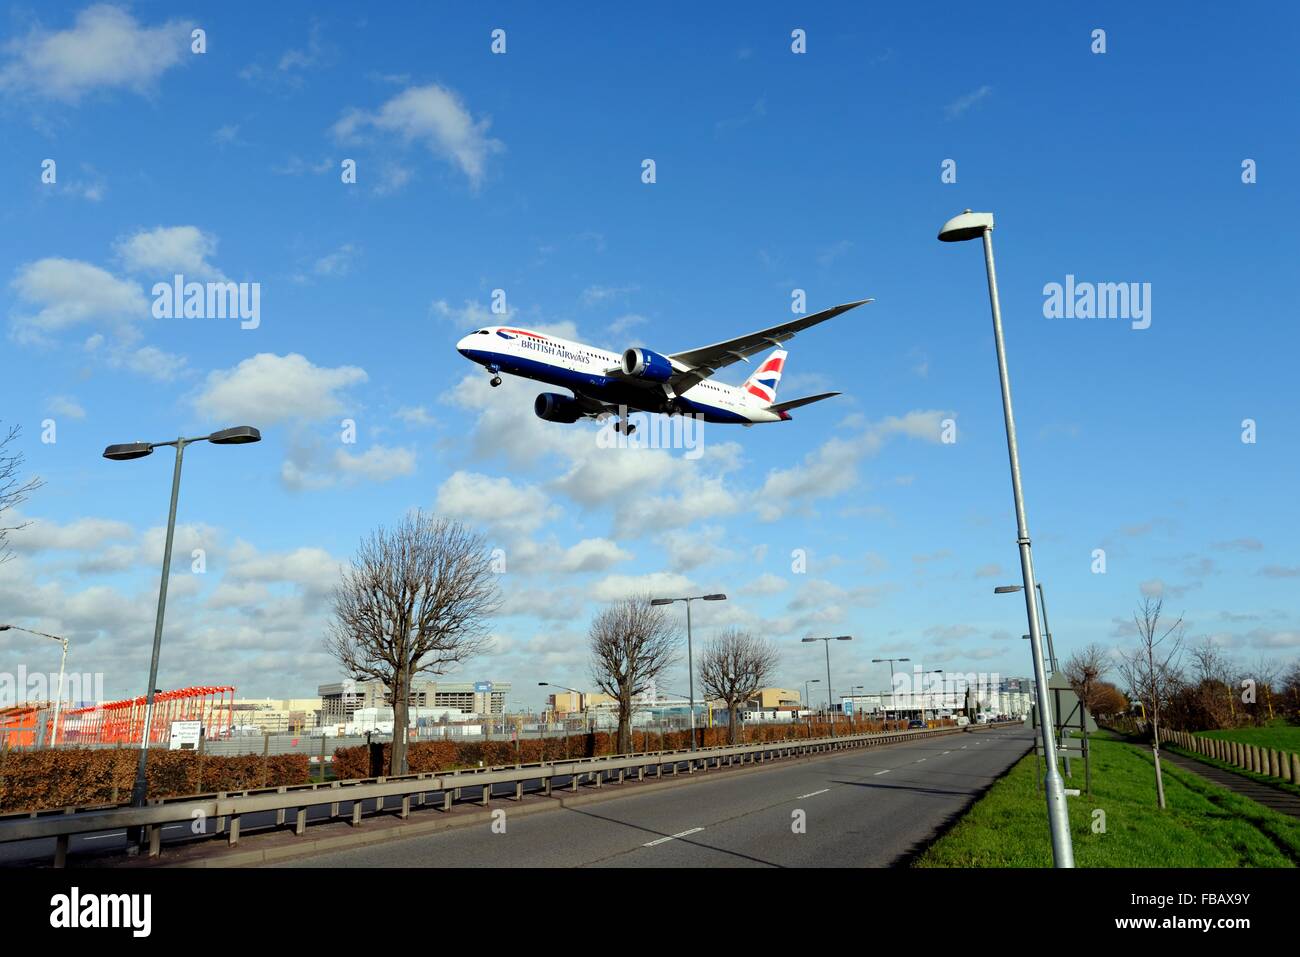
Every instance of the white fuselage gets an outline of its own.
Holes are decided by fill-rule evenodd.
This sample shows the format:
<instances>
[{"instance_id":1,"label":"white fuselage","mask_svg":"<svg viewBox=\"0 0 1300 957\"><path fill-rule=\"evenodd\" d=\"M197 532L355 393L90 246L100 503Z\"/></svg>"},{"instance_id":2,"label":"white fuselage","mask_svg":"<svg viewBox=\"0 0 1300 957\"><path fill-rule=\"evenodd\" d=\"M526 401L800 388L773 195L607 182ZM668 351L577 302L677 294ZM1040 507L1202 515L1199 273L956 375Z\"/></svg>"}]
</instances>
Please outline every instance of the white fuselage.
<instances>
[{"instance_id":1,"label":"white fuselage","mask_svg":"<svg viewBox=\"0 0 1300 957\"><path fill-rule=\"evenodd\" d=\"M464 337L456 344L458 352L494 373L511 374L571 390L575 396L603 404L650 412L677 412L701 415L705 421L748 425L789 420L789 414L770 410L766 403L748 394L744 389L707 378L676 394L666 383L639 381L620 372L620 355L596 347L517 327L488 326Z\"/></svg>"}]
</instances>

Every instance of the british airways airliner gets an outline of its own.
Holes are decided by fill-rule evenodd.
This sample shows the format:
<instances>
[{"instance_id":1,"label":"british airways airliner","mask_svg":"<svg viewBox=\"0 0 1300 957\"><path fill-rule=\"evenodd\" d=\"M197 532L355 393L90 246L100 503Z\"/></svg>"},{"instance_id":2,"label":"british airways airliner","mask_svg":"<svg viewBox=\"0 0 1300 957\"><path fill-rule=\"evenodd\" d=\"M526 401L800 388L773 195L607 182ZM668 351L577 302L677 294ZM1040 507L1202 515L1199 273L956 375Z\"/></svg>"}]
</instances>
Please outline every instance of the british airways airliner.
<instances>
[{"instance_id":1,"label":"british airways airliner","mask_svg":"<svg viewBox=\"0 0 1300 957\"><path fill-rule=\"evenodd\" d=\"M799 332L874 300L868 299L844 304L763 330L693 350L665 355L643 348L630 348L621 354L525 329L505 326L487 326L465 336L456 344L459 353L492 373L491 386L500 386L502 372L570 390L572 395L544 392L534 402L535 415L550 422L573 423L584 417L622 416L615 429L629 434L636 427L627 422L628 410L668 414L681 413L699 415L707 422L749 425L790 420L790 410L841 394L829 392L777 403L776 393L788 353L780 346ZM712 377L718 370L776 346L740 387L713 381Z\"/></svg>"}]
</instances>

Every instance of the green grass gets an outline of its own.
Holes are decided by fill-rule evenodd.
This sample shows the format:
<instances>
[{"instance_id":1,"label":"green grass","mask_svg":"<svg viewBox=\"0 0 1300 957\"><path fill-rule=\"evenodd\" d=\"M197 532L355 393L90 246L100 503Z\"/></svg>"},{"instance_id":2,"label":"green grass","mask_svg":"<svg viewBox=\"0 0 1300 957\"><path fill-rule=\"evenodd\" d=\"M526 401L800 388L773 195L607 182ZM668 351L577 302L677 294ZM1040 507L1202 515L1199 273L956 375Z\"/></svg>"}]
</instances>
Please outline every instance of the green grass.
<instances>
[{"instance_id":1,"label":"green grass","mask_svg":"<svg viewBox=\"0 0 1300 957\"><path fill-rule=\"evenodd\" d=\"M1091 736L1093 796L1067 797L1077 867L1293 867L1300 863L1300 822L1163 762L1162 767L1168 808L1161 812L1156 806L1154 771L1150 752L1104 734ZM1021 760L947 833L914 862L917 867L1050 867L1052 862L1044 796L1035 789L1035 760L1032 754ZM1066 787L1083 787L1082 762L1075 760ZM1105 811L1105 833L1093 832L1094 811Z\"/></svg>"},{"instance_id":2,"label":"green grass","mask_svg":"<svg viewBox=\"0 0 1300 957\"><path fill-rule=\"evenodd\" d=\"M1275 719L1267 725L1263 726L1200 732L1200 736L1235 741L1246 744L1292 752L1300 752L1300 726L1287 723L1284 719Z\"/></svg>"},{"instance_id":3,"label":"green grass","mask_svg":"<svg viewBox=\"0 0 1300 957\"><path fill-rule=\"evenodd\" d=\"M1291 793L1300 795L1300 786L1276 777L1267 776L1238 767L1230 763L1205 755L1189 751L1179 746L1167 743L1161 752L1168 750L1214 767L1223 769L1248 779Z\"/></svg>"}]
</instances>

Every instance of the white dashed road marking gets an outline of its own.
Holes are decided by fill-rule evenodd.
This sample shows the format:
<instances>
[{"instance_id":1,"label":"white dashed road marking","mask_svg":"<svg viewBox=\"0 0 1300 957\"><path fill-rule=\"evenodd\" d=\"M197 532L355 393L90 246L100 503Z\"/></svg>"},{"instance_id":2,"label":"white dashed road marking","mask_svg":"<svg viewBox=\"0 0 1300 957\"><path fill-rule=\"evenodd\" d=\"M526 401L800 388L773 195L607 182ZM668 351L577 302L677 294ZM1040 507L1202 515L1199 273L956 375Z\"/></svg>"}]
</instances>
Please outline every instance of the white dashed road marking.
<instances>
[{"instance_id":1,"label":"white dashed road marking","mask_svg":"<svg viewBox=\"0 0 1300 957\"><path fill-rule=\"evenodd\" d=\"M675 839L685 837L703 830L703 827L696 827L670 836L661 838L643 845L646 847L651 847L659 845Z\"/></svg>"},{"instance_id":2,"label":"white dashed road marking","mask_svg":"<svg viewBox=\"0 0 1300 957\"><path fill-rule=\"evenodd\" d=\"M875 775L880 775L888 773L892 769L887 769L875 772Z\"/></svg>"},{"instance_id":3,"label":"white dashed road marking","mask_svg":"<svg viewBox=\"0 0 1300 957\"><path fill-rule=\"evenodd\" d=\"M809 798L810 797L815 796L826 793L831 789L827 788L805 794L799 796L799 799Z\"/></svg>"}]
</instances>

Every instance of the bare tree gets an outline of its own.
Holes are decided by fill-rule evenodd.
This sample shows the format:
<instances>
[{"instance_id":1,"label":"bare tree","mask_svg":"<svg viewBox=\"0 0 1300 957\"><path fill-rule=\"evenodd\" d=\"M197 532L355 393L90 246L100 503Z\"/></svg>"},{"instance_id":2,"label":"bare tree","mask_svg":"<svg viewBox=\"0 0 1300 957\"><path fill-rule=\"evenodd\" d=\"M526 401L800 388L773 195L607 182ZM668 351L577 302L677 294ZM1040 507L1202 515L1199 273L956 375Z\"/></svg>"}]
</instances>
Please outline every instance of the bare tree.
<instances>
[{"instance_id":1,"label":"bare tree","mask_svg":"<svg viewBox=\"0 0 1300 957\"><path fill-rule=\"evenodd\" d=\"M1161 623L1163 599L1147 596L1134 616L1139 638L1138 647L1123 657L1120 671L1132 694L1142 702L1150 719L1158 805L1163 810L1166 806L1159 752L1160 717L1162 709L1182 684L1178 661L1183 635L1183 620L1181 616L1171 625L1163 629Z\"/></svg>"},{"instance_id":2,"label":"bare tree","mask_svg":"<svg viewBox=\"0 0 1300 957\"><path fill-rule=\"evenodd\" d=\"M1071 655L1065 665L1064 671L1074 690L1087 710L1093 714L1097 714L1098 694L1100 683L1110 668L1111 660L1108 650L1099 644L1093 643Z\"/></svg>"},{"instance_id":3,"label":"bare tree","mask_svg":"<svg viewBox=\"0 0 1300 957\"><path fill-rule=\"evenodd\" d=\"M735 745L738 735L738 714L740 707L770 681L779 661L778 651L770 641L756 637L748 632L733 628L722 632L707 645L701 658L699 668L702 687L707 696L722 700L727 707L729 719L728 741Z\"/></svg>"},{"instance_id":4,"label":"bare tree","mask_svg":"<svg viewBox=\"0 0 1300 957\"><path fill-rule=\"evenodd\" d=\"M407 773L407 732L412 678L421 673L441 674L480 653L487 641L488 621L500 602L491 556L483 539L460 524L415 511L393 529L379 528L364 540L333 595L334 618L326 644L329 651L355 679L378 678L392 693L394 724L390 774Z\"/></svg>"},{"instance_id":5,"label":"bare tree","mask_svg":"<svg viewBox=\"0 0 1300 957\"><path fill-rule=\"evenodd\" d=\"M7 523L5 514L25 502L29 495L44 484L40 477L22 478L22 469L25 457L21 450L13 447L21 434L21 426L11 425L0 436L0 563L7 561L12 555L8 534L26 527L27 521L12 526Z\"/></svg>"},{"instance_id":6,"label":"bare tree","mask_svg":"<svg viewBox=\"0 0 1300 957\"><path fill-rule=\"evenodd\" d=\"M663 608L652 604L647 597L634 597L611 605L600 612L590 625L589 638L592 657L591 672L594 683L603 692L616 699L618 706L617 752L631 753L631 720L634 709L634 697L644 692L677 660L677 632Z\"/></svg>"},{"instance_id":7,"label":"bare tree","mask_svg":"<svg viewBox=\"0 0 1300 957\"><path fill-rule=\"evenodd\" d=\"M1111 660L1107 649L1096 643L1092 643L1071 655L1065 666L1065 673L1084 710L1081 721L1084 754L1089 753L1089 744L1087 715L1097 715L1099 707L1108 696L1102 686L1104 677L1110 668ZM1085 765L1087 780L1087 791L1090 795L1090 773L1091 767L1090 762Z\"/></svg>"}]
</instances>

